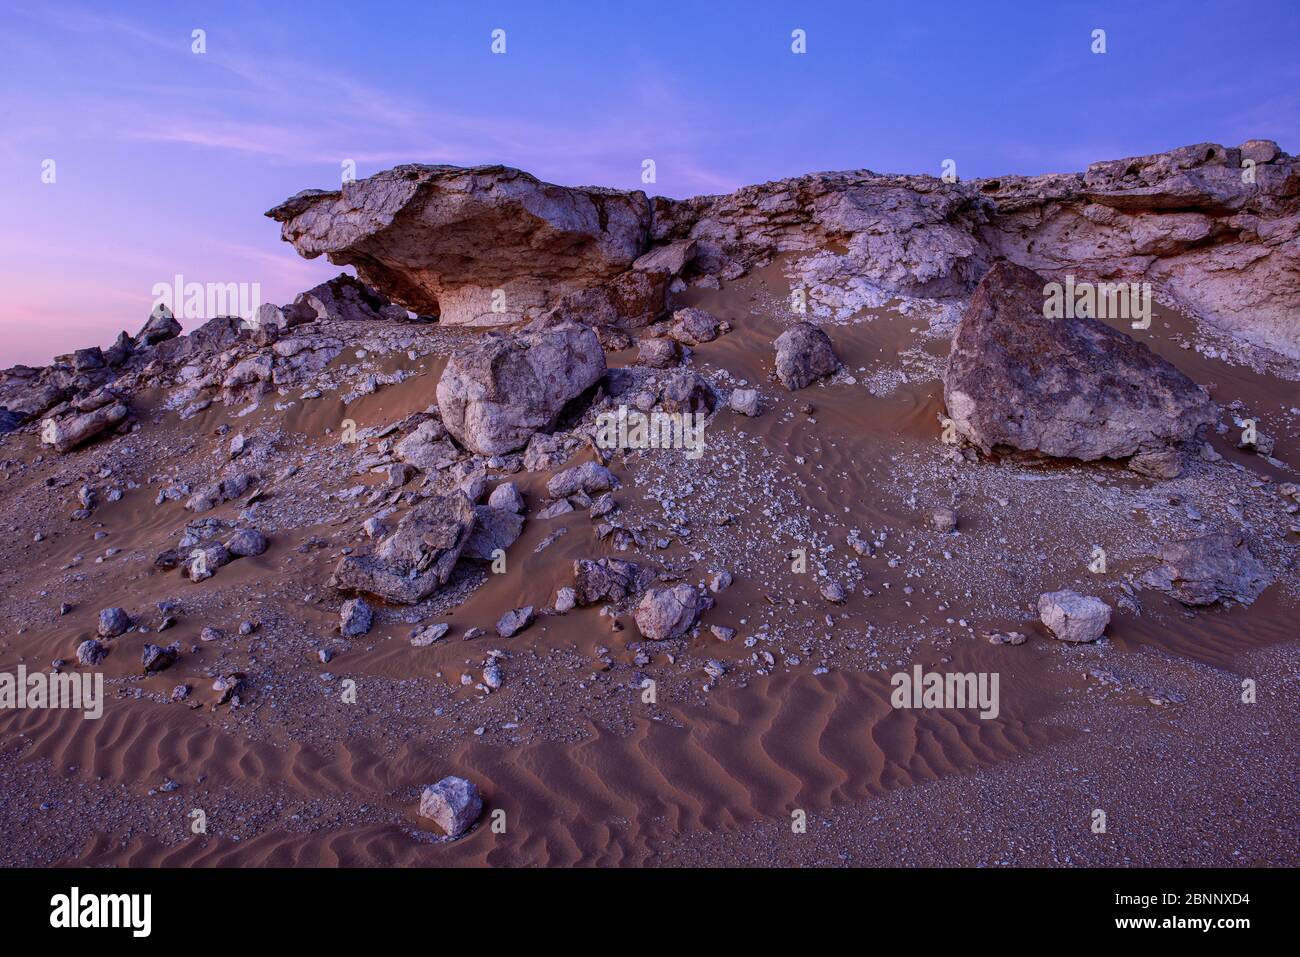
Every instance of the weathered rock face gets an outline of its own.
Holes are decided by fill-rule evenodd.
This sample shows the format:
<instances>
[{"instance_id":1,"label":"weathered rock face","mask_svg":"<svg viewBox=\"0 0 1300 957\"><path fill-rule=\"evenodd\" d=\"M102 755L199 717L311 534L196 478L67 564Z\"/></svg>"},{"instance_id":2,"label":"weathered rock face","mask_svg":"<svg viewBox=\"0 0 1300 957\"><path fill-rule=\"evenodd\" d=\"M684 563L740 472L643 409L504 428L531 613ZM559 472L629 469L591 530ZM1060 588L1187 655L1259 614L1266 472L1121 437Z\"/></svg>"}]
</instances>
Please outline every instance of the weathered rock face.
<instances>
[{"instance_id":1,"label":"weathered rock face","mask_svg":"<svg viewBox=\"0 0 1300 957\"><path fill-rule=\"evenodd\" d=\"M447 581L473 530L476 515L469 500L462 492L444 496L436 496L421 502L402 519L393 533L381 541L371 556L348 555L341 558L330 583L339 590L365 593L399 603L414 604L426 598Z\"/></svg>"},{"instance_id":2,"label":"weathered rock face","mask_svg":"<svg viewBox=\"0 0 1300 957\"><path fill-rule=\"evenodd\" d=\"M891 176L862 171L817 174L745 187L729 195L698 197L680 201L656 197L652 241L656 244L694 240L696 268L728 278L768 263L779 253L818 253L800 269L802 285L814 288L832 284L877 289L890 293L924 296L956 295L967 291L987 267L987 250L973 233L984 218L978 197L967 187L924 176ZM830 246L845 246L844 253L824 252Z\"/></svg>"},{"instance_id":3,"label":"weathered rock face","mask_svg":"<svg viewBox=\"0 0 1300 957\"><path fill-rule=\"evenodd\" d=\"M452 356L435 390L444 426L462 445L482 455L502 454L523 448L535 433L553 429L566 405L597 383L606 373L605 355L594 332L589 327L567 324L535 332L495 335Z\"/></svg>"},{"instance_id":4,"label":"weathered rock face","mask_svg":"<svg viewBox=\"0 0 1300 957\"><path fill-rule=\"evenodd\" d=\"M1071 273L1081 278L1147 281L1199 317L1230 333L1293 358L1300 358L1300 326L1294 322L1294 304L1300 297L1300 163L1267 140L1251 140L1235 149L1204 143L1148 156L1095 163L1085 172L946 183L929 176L886 176L864 171L817 174L742 188L729 195L676 200L656 198L651 251L685 240L696 242L695 266L727 278L770 263L777 254L792 254L791 277L816 306L834 311L881 303L891 295L940 297L965 295L995 261L1006 259L1058 280Z\"/></svg>"},{"instance_id":5,"label":"weathered rock face","mask_svg":"<svg viewBox=\"0 0 1300 957\"><path fill-rule=\"evenodd\" d=\"M1161 564L1142 577L1142 584L1167 592L1183 603L1192 606L1207 605L1227 599L1250 605L1272 581L1267 569L1251 553L1241 534L1217 533L1166 545L1159 553Z\"/></svg>"},{"instance_id":6,"label":"weathered rock face","mask_svg":"<svg viewBox=\"0 0 1300 957\"><path fill-rule=\"evenodd\" d=\"M822 330L805 321L794 325L779 336L774 343L776 352L775 361L777 376L785 387L792 391L802 389L818 379L833 373L841 366L829 336Z\"/></svg>"},{"instance_id":7,"label":"weathered rock face","mask_svg":"<svg viewBox=\"0 0 1300 957\"><path fill-rule=\"evenodd\" d=\"M1075 274L1148 281L1206 321L1250 342L1300 359L1300 325L1295 320L1300 287L1300 159L1285 154L1270 140L1251 140L1234 149L1207 142L1147 156L1094 163L1083 173L998 178L970 184L990 205L988 224L978 235L996 253L1053 277Z\"/></svg>"},{"instance_id":8,"label":"weathered rock face","mask_svg":"<svg viewBox=\"0 0 1300 957\"><path fill-rule=\"evenodd\" d=\"M405 307L452 323L497 324L535 318L566 293L597 284L629 269L645 249L651 210L644 193L554 186L520 171L501 166L464 167L404 165L349 184L337 191L306 190L266 213L282 224L282 236L309 259L325 253L331 262L356 266L360 278Z\"/></svg>"},{"instance_id":9,"label":"weathered rock face","mask_svg":"<svg viewBox=\"0 0 1300 957\"><path fill-rule=\"evenodd\" d=\"M1091 318L1044 318L1044 279L1026 268L1002 262L982 279L954 337L944 378L945 403L958 432L987 453L997 447L1082 459L1123 458L1191 438L1199 427L1214 420L1213 404L1201 388L1141 343Z\"/></svg>"}]
</instances>

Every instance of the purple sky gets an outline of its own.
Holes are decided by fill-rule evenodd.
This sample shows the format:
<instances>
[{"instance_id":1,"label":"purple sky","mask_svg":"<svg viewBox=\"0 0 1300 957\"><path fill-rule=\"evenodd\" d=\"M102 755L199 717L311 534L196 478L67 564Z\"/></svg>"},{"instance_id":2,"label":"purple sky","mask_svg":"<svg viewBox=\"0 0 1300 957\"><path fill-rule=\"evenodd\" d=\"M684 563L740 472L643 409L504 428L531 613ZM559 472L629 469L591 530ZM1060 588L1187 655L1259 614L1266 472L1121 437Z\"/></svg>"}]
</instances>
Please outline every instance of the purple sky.
<instances>
[{"instance_id":1,"label":"purple sky","mask_svg":"<svg viewBox=\"0 0 1300 957\"><path fill-rule=\"evenodd\" d=\"M659 178L649 192L682 197L825 168L938 173L943 159L954 158L962 177L1081 169L1088 163L1208 140L1234 145L1250 137L1274 138L1290 153L1300 148L1300 3L940 3L483 3L12 3L0 0L0 115L6 131L0 146L0 284L0 365L48 362L53 355L139 330L159 282L259 283L263 301L280 302L339 271L323 260L305 262L283 242L263 211L302 188L337 188L343 160L354 160L359 178L400 162L507 163L558 183L641 188L641 161L654 158ZM806 30L807 54L791 53L791 30ZM1107 53L1089 51L1094 28L1106 29ZM491 53L491 31L506 30L506 54ZM206 53L191 52L194 29L206 30ZM54 160L55 182L41 181L44 161Z\"/></svg>"}]
</instances>

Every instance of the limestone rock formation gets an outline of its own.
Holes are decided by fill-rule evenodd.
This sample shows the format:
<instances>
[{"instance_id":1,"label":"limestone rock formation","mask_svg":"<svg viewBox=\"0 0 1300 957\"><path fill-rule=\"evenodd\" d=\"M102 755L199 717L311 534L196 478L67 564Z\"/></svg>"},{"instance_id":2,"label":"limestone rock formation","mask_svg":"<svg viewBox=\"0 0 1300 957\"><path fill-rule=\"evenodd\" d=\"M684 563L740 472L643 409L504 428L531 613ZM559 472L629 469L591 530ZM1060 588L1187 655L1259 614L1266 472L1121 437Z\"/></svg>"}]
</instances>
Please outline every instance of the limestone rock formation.
<instances>
[{"instance_id":1,"label":"limestone rock formation","mask_svg":"<svg viewBox=\"0 0 1300 957\"><path fill-rule=\"evenodd\" d=\"M128 416L128 408L124 403L114 402L81 415L75 415L60 419L46 419L42 430L41 439L44 444L53 446L57 452L66 453L122 422Z\"/></svg>"},{"instance_id":2,"label":"limestone rock formation","mask_svg":"<svg viewBox=\"0 0 1300 957\"><path fill-rule=\"evenodd\" d=\"M135 346L151 346L163 341L177 337L181 334L182 326L174 317L170 309L163 305L155 307L145 325L135 337L133 341Z\"/></svg>"},{"instance_id":3,"label":"limestone rock formation","mask_svg":"<svg viewBox=\"0 0 1300 957\"><path fill-rule=\"evenodd\" d=\"M492 325L537 317L566 293L596 285L627 270L644 251L650 220L650 206L643 193L594 188L570 188L543 183L527 173L502 166L463 167L403 165L345 185L341 190L305 190L266 213L282 224L282 237L309 259L325 253L332 263L354 265L360 278L400 304L419 313L439 316L443 322Z\"/></svg>"},{"instance_id":4,"label":"limestone rock formation","mask_svg":"<svg viewBox=\"0 0 1300 957\"><path fill-rule=\"evenodd\" d=\"M1300 300L1300 159L1283 153L1272 140L1250 140L1234 148L1206 142L1163 153L1094 163L1085 172L977 181L969 186L989 204L988 224L977 233L992 251L1055 278L1068 274L1147 281L1205 321L1243 339L1293 358L1300 358L1300 324L1295 323L1295 303Z\"/></svg>"},{"instance_id":5,"label":"limestone rock formation","mask_svg":"<svg viewBox=\"0 0 1300 957\"><path fill-rule=\"evenodd\" d=\"M624 317L635 326L653 320L664 280L692 270L730 280L787 254L795 284L818 310L849 311L896 296L963 297L998 260L1010 260L1047 276L1146 281L1211 324L1260 346L1300 359L1300 329L1291 319L1300 288L1300 162L1267 140L1251 140L1235 148L1202 143L1148 156L1095 163L1084 172L949 182L931 176L878 174L865 170L815 174L745 187L730 194L675 200L633 192L552 186L509 167L400 166L333 191L305 190L269 212L301 254L355 265L361 278L398 303L453 323L500 324L538 317L565 301L555 321L577 319L603 326ZM650 286L629 287L629 274L655 278Z\"/></svg>"},{"instance_id":6,"label":"limestone rock formation","mask_svg":"<svg viewBox=\"0 0 1300 957\"><path fill-rule=\"evenodd\" d=\"M398 309L396 315L391 309L392 305L388 299L349 275L343 274L295 296L294 307L286 318L286 325L298 325L303 320L370 321L394 318L405 318L405 311Z\"/></svg>"}]
</instances>

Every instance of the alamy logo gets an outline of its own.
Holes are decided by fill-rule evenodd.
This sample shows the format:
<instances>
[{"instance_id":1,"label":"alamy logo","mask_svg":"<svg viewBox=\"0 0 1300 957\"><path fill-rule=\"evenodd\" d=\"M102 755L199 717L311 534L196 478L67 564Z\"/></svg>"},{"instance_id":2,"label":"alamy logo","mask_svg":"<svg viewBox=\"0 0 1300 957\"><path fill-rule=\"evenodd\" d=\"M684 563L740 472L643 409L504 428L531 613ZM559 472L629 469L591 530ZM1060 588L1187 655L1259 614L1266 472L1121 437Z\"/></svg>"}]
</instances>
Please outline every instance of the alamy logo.
<instances>
[{"instance_id":1,"label":"alamy logo","mask_svg":"<svg viewBox=\"0 0 1300 957\"><path fill-rule=\"evenodd\" d=\"M1148 329L1151 323L1152 292L1150 283L1109 283L1075 282L1073 275L1067 275L1064 284L1053 282L1044 286L1043 317L1051 319L1083 317L1087 318L1131 320L1132 329Z\"/></svg>"},{"instance_id":2,"label":"alamy logo","mask_svg":"<svg viewBox=\"0 0 1300 957\"><path fill-rule=\"evenodd\" d=\"M0 671L0 709L42 709L65 708L83 710L87 719L99 719L103 712L103 691L104 677L102 673L64 673L35 671L29 674L25 665L19 664L16 675Z\"/></svg>"},{"instance_id":3,"label":"alamy logo","mask_svg":"<svg viewBox=\"0 0 1300 957\"><path fill-rule=\"evenodd\" d=\"M50 926L57 928L129 928L136 938L149 937L151 930L151 894L82 894L75 885L68 894L57 894L51 898Z\"/></svg>"},{"instance_id":4,"label":"alamy logo","mask_svg":"<svg viewBox=\"0 0 1300 957\"><path fill-rule=\"evenodd\" d=\"M237 316L250 321L261 304L260 283L208 283L186 282L182 274L176 274L172 283L160 282L153 285L151 294L154 298L151 309L155 311L161 306L169 310L175 317L189 319L209 319L221 316Z\"/></svg>"},{"instance_id":5,"label":"alamy logo","mask_svg":"<svg viewBox=\"0 0 1300 957\"><path fill-rule=\"evenodd\" d=\"M696 460L704 454L705 413L670 413L657 411L647 414L621 404L616 411L603 412L597 415L595 441L599 449L685 449L687 459Z\"/></svg>"},{"instance_id":6,"label":"alamy logo","mask_svg":"<svg viewBox=\"0 0 1300 957\"><path fill-rule=\"evenodd\" d=\"M914 666L912 672L898 672L891 677L891 703L895 709L979 709L979 717L986 720L997 718L1000 712L999 691L1000 673L924 672L920 664Z\"/></svg>"}]
</instances>

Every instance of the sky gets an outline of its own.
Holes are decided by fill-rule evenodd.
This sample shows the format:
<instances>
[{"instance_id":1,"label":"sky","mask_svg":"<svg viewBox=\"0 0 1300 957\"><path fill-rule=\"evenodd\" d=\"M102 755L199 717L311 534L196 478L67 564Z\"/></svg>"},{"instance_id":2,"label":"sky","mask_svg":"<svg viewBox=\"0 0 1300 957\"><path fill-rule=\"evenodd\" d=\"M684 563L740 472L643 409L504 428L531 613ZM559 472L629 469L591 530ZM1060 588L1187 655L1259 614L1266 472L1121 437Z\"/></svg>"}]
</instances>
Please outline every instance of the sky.
<instances>
[{"instance_id":1,"label":"sky","mask_svg":"<svg viewBox=\"0 0 1300 957\"><path fill-rule=\"evenodd\" d=\"M1274 139L1289 153L1300 151L1300 1L1142 2L761 2L364 2L40 2L0 0L0 366L48 363L53 356L139 331L163 282L257 284L261 301L281 303L342 270L297 256L263 212L303 188L338 188L346 160L359 178L403 162L512 165L559 184L613 186L680 198L820 170L868 168L880 172L939 173L950 158L960 178L1082 170L1089 162L1152 153L1191 143ZM654 159L656 182L641 182L645 159ZM804 31L806 53L792 51L794 30ZM1097 29L1105 30L1105 53L1092 53ZM504 31L505 53L492 52L495 30Z\"/></svg>"}]
</instances>

